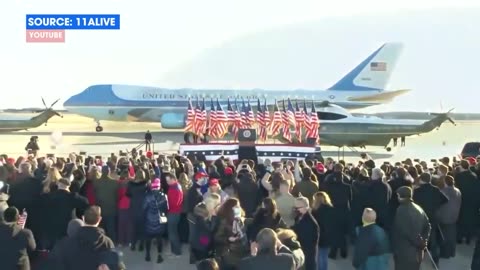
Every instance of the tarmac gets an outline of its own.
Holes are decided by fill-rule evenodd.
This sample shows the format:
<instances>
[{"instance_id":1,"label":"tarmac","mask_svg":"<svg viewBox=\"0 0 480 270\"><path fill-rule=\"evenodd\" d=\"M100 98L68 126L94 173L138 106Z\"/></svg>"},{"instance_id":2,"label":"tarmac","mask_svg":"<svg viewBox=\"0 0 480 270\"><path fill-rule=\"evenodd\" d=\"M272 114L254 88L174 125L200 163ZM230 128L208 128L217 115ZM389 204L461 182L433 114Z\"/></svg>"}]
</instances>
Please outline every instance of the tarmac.
<instances>
[{"instance_id":1,"label":"tarmac","mask_svg":"<svg viewBox=\"0 0 480 270\"><path fill-rule=\"evenodd\" d=\"M90 119L70 114L66 114L64 118L54 117L47 124L28 131L15 132L7 134L0 134L0 154L5 153L13 157L27 154L24 149L31 136L35 135L39 137L39 142L41 155L52 153L58 156L65 156L71 152L85 151L90 155L101 155L105 156L138 146L143 140L144 134L147 130L151 130L155 143L155 151L166 153L177 152L179 143L183 142L183 134L181 130L172 131L160 129L160 124L152 123L133 123L101 122L105 132L98 133L94 131L96 124ZM469 141L479 141L478 134L480 123L464 122L458 122L456 126L446 123L438 130L421 136L407 137L405 147L396 147L390 152L378 147L370 148L366 150L377 162L388 161L392 162L403 160L408 157L417 158L428 161L432 158L450 157L457 156L461 151L464 144ZM144 254L139 252L132 252L127 248L120 248L124 253L124 259L129 270L168 269L186 270L196 268L189 264L187 247L185 245L183 255L179 258L171 258L164 255L165 263L144 262ZM461 245L457 246L457 256L452 259L440 261L440 269L455 270L470 269L470 264L473 252L473 244L469 246ZM346 259L329 260L329 270L352 269L351 256ZM345 150L344 156L347 162L355 162L360 159L359 152ZM337 147L322 147L324 157L337 157ZM423 269L434 269L426 256ZM339 156L343 158L342 151Z\"/></svg>"}]
</instances>

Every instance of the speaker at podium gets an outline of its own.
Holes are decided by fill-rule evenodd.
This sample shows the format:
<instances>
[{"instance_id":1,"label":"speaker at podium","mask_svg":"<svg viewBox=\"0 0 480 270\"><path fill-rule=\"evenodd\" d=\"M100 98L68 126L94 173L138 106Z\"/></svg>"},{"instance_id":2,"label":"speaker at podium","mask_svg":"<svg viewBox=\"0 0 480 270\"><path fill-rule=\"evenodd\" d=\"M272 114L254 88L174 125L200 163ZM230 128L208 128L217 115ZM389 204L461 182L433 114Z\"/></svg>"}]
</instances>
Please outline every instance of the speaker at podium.
<instances>
[{"instance_id":1,"label":"speaker at podium","mask_svg":"<svg viewBox=\"0 0 480 270\"><path fill-rule=\"evenodd\" d=\"M257 140L257 136L256 129L239 129L238 140L240 142L254 142Z\"/></svg>"}]
</instances>

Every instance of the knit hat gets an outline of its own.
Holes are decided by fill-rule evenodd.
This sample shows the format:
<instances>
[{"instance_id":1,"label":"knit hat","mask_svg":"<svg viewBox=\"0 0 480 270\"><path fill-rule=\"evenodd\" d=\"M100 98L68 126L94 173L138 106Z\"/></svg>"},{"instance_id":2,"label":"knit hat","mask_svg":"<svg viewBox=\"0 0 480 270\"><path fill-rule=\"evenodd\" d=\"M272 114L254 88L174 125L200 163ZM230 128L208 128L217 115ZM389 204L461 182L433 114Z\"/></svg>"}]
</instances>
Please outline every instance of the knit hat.
<instances>
[{"instance_id":1,"label":"knit hat","mask_svg":"<svg viewBox=\"0 0 480 270\"><path fill-rule=\"evenodd\" d=\"M407 186L402 186L397 190L397 194L401 197L399 198L412 198L412 193L413 193L411 188Z\"/></svg>"},{"instance_id":2,"label":"knit hat","mask_svg":"<svg viewBox=\"0 0 480 270\"><path fill-rule=\"evenodd\" d=\"M146 157L150 159L152 158L153 154L151 151L147 151L146 153Z\"/></svg>"},{"instance_id":3,"label":"knit hat","mask_svg":"<svg viewBox=\"0 0 480 270\"><path fill-rule=\"evenodd\" d=\"M161 183L161 182L159 178L155 178L151 183L151 188L152 190L156 190L160 189Z\"/></svg>"},{"instance_id":4,"label":"knit hat","mask_svg":"<svg viewBox=\"0 0 480 270\"><path fill-rule=\"evenodd\" d=\"M68 224L67 230L67 234L70 238L71 237L77 233L80 228L84 226L84 224L83 220L79 219L72 219Z\"/></svg>"}]
</instances>

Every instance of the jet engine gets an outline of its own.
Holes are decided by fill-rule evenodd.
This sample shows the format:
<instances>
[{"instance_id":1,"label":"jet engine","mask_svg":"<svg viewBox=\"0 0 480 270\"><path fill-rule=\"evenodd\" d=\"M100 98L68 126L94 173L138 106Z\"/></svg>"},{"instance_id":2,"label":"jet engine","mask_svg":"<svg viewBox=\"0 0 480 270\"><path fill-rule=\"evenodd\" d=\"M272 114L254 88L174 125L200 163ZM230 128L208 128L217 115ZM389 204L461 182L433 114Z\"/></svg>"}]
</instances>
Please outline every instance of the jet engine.
<instances>
[{"instance_id":1,"label":"jet engine","mask_svg":"<svg viewBox=\"0 0 480 270\"><path fill-rule=\"evenodd\" d=\"M166 113L161 116L161 124L162 128L169 129L180 129L185 127L185 117L187 117L183 114L175 113Z\"/></svg>"}]
</instances>

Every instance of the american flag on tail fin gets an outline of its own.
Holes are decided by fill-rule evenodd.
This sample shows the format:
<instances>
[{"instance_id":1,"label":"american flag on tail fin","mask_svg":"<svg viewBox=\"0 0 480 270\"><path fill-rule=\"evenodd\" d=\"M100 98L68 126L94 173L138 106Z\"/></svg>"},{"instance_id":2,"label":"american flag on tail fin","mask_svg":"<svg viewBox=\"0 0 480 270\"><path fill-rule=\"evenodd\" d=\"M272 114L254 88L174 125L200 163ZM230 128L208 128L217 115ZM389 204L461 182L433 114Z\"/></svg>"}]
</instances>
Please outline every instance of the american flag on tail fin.
<instances>
[{"instance_id":1,"label":"american flag on tail fin","mask_svg":"<svg viewBox=\"0 0 480 270\"><path fill-rule=\"evenodd\" d=\"M194 132L195 128L195 109L192 104L190 97L188 100L188 105L186 121L185 126L185 132Z\"/></svg>"},{"instance_id":2,"label":"american flag on tail fin","mask_svg":"<svg viewBox=\"0 0 480 270\"><path fill-rule=\"evenodd\" d=\"M283 130L282 136L289 142L291 142L291 141L290 124L291 123L290 118L290 114L285 106L285 100L282 100L283 108L282 114Z\"/></svg>"},{"instance_id":3,"label":"american flag on tail fin","mask_svg":"<svg viewBox=\"0 0 480 270\"><path fill-rule=\"evenodd\" d=\"M272 121L270 123L270 134L272 134L274 136L278 135L280 129L283 125L282 113L280 112L277 101L275 100L274 108L273 113Z\"/></svg>"},{"instance_id":4,"label":"american flag on tail fin","mask_svg":"<svg viewBox=\"0 0 480 270\"><path fill-rule=\"evenodd\" d=\"M257 99L257 109L258 107L257 114L257 119L258 129L259 139L265 142L267 138L266 118L265 114L264 109L263 109L259 99Z\"/></svg>"}]
</instances>

